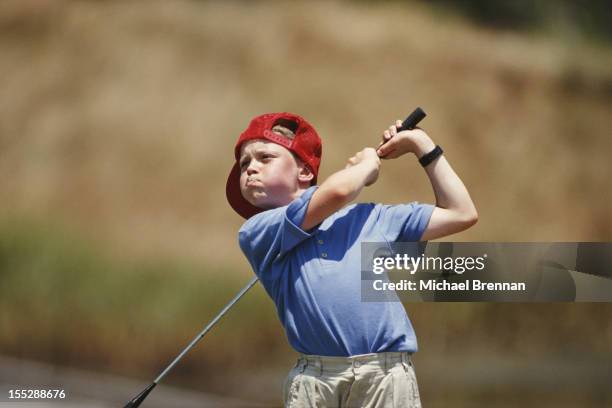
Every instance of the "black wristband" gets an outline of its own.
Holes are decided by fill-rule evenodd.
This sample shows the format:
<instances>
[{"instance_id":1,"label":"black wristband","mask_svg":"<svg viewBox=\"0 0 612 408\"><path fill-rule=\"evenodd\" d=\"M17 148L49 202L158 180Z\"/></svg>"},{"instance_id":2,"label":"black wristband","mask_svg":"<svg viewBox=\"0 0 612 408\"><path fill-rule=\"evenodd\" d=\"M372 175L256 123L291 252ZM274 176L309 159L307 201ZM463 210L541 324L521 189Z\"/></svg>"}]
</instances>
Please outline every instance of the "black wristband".
<instances>
[{"instance_id":1,"label":"black wristband","mask_svg":"<svg viewBox=\"0 0 612 408\"><path fill-rule=\"evenodd\" d=\"M424 167L428 165L444 153L440 146L436 145L436 147L430 152L424 155L420 158L419 159L420 164Z\"/></svg>"}]
</instances>

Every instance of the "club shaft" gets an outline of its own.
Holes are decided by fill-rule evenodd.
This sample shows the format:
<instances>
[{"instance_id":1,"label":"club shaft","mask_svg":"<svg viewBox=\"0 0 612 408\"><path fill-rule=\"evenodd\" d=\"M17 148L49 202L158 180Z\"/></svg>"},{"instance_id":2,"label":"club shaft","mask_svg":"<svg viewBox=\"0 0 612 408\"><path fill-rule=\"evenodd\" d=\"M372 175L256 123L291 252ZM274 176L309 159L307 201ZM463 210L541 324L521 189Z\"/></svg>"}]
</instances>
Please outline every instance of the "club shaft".
<instances>
[{"instance_id":1,"label":"club shaft","mask_svg":"<svg viewBox=\"0 0 612 408\"><path fill-rule=\"evenodd\" d=\"M219 313L190 343L161 373L154 381L155 384L159 383L170 370L188 353L190 349L194 347L226 313L258 280L258 277L253 277L249 283L222 309Z\"/></svg>"}]
</instances>

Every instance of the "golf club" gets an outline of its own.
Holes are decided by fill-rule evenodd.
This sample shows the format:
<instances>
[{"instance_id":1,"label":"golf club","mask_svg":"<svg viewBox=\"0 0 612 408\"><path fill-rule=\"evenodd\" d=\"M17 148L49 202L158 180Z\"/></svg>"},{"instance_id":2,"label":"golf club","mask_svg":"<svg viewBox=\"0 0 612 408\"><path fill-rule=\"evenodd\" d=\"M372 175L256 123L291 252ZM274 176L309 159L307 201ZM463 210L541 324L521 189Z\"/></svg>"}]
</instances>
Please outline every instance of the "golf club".
<instances>
[{"instance_id":1,"label":"golf club","mask_svg":"<svg viewBox=\"0 0 612 408\"><path fill-rule=\"evenodd\" d=\"M187 352L195 346L228 311L258 280L258 277L253 277L251 280L217 315L189 344L158 376L155 380L140 393L125 405L124 408L138 407L153 389L180 360Z\"/></svg>"},{"instance_id":2,"label":"golf club","mask_svg":"<svg viewBox=\"0 0 612 408\"><path fill-rule=\"evenodd\" d=\"M132 408L139 407L144 400L155 387L180 360L195 346L228 311L259 279L254 276L249 283L222 309L219 313L181 352L159 375L155 380L140 393L125 405L124 408ZM427 114L418 106L403 122L402 126L397 129L399 131L411 129L415 127Z\"/></svg>"}]
</instances>

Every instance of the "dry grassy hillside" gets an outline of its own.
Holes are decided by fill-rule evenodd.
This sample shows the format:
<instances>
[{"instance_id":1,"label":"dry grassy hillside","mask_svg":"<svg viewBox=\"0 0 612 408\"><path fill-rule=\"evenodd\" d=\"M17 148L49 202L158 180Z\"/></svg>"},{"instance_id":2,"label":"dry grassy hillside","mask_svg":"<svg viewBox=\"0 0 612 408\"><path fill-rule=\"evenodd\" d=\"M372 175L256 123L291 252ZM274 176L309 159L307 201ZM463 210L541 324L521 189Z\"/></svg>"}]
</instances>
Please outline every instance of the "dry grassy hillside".
<instances>
[{"instance_id":1,"label":"dry grassy hillside","mask_svg":"<svg viewBox=\"0 0 612 408\"><path fill-rule=\"evenodd\" d=\"M422 125L447 151L448 158L467 184L482 216L476 228L457 236L455 240L609 240L612 236L609 151L611 147L612 52L550 38L535 38L475 29L449 17L432 14L421 6L351 4L347 3L153 2L76 2L10 1L0 5L0 150L0 190L3 215L14 213L59 219L128 253L164 253L196 257L217 264L245 267L235 241L235 233L241 222L224 201L224 185L235 137L253 115L266 111L285 110L299 112L315 124L324 139L323 177L338 169L354 151L375 143L382 129L420 104L431 114ZM433 201L425 175L411 159L386 163L380 181L363 195L364 200L399 202L403 200Z\"/></svg>"}]
</instances>

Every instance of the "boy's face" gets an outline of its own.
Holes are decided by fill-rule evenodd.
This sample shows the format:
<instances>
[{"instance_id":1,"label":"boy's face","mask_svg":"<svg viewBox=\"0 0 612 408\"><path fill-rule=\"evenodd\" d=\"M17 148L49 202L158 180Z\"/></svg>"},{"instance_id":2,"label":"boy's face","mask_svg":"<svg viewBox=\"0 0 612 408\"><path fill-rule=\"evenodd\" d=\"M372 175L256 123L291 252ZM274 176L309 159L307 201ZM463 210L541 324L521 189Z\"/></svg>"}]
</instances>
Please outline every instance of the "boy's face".
<instances>
[{"instance_id":1,"label":"boy's face","mask_svg":"<svg viewBox=\"0 0 612 408\"><path fill-rule=\"evenodd\" d=\"M279 207L288 204L296 198L298 192L303 188L308 185L313 176L307 166L297 160L289 150L275 143L261 139L246 141L241 147L240 162L240 187L243 197L250 203L257 207L267 209Z\"/></svg>"}]
</instances>

